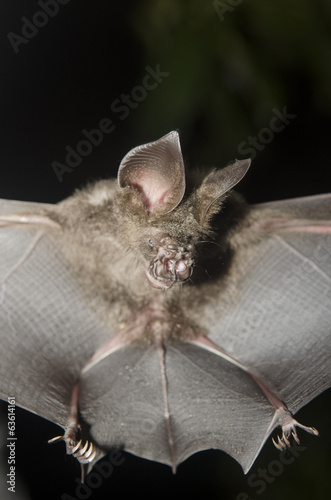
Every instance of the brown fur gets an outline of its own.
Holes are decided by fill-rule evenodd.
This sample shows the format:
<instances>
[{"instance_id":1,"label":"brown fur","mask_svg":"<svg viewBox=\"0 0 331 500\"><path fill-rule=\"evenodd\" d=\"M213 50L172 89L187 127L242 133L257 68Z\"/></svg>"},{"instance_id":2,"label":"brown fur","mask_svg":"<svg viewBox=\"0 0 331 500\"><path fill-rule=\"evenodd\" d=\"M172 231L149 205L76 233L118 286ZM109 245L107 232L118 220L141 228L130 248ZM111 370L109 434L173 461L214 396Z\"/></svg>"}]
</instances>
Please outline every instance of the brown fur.
<instances>
[{"instance_id":1,"label":"brown fur","mask_svg":"<svg viewBox=\"0 0 331 500\"><path fill-rule=\"evenodd\" d=\"M152 161L152 169L135 161L141 161L141 147L131 151L119 169L119 180L125 179L124 187L120 187L117 180L99 181L75 192L72 196L50 209L46 209L44 213L61 226L61 233L56 236L61 239L63 250L88 299L88 304L102 312L103 318L117 329L123 328L132 340L149 337L147 333L154 321L156 325L163 324L162 335L170 339L186 338L194 335L196 322L186 319L185 310L189 311L194 303L204 303L214 293L213 281L221 275L226 275L231 265L232 253L231 238L242 217L244 210L242 200L233 196L229 198L226 210L218 216L230 185L238 183L238 175L247 168L245 162L239 162L223 171L213 171L197 186L193 187L193 182L188 182L189 189L187 197L181 200L185 185L184 171L180 166L179 153L176 149L177 159L173 166L166 163L166 177L160 186L160 170L155 174L155 166ZM176 284L166 290L156 289L151 286L146 276L166 236L176 248L183 248L195 262L194 273L186 284ZM171 207L163 194L163 183L166 190L168 201L172 188L176 194ZM152 150L159 147L158 142L142 147ZM148 196L152 192L154 207L150 208ZM127 330L127 324L137 324L134 334L131 327ZM144 156L146 162L154 155ZM129 175L126 179L127 168Z\"/></svg>"}]
</instances>

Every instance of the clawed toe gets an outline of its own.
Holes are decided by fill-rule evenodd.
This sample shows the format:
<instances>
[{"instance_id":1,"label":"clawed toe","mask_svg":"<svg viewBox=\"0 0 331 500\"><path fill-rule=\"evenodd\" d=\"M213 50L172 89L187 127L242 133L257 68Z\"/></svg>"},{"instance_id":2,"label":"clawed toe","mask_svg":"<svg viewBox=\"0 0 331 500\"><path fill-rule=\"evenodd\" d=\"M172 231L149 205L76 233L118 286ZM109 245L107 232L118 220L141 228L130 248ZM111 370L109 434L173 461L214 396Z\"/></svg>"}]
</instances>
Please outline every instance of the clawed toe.
<instances>
[{"instance_id":1,"label":"clawed toe","mask_svg":"<svg viewBox=\"0 0 331 500\"><path fill-rule=\"evenodd\" d=\"M84 446L82 446L82 440L80 440L75 447L71 450L70 454L71 454L82 464L86 464L91 463L94 459L96 455L97 452L95 447L92 442L86 441Z\"/></svg>"},{"instance_id":2,"label":"clawed toe","mask_svg":"<svg viewBox=\"0 0 331 500\"><path fill-rule=\"evenodd\" d=\"M282 437L278 436L277 437L277 443L272 437L272 441L274 445L278 450L282 451L284 450L291 445L290 441L288 439L285 435L283 432ZM296 441L298 442L297 439Z\"/></svg>"},{"instance_id":3,"label":"clawed toe","mask_svg":"<svg viewBox=\"0 0 331 500\"><path fill-rule=\"evenodd\" d=\"M75 427L68 427L65 432L63 436L57 436L53 438L47 442L51 444L60 441L65 441L66 445L66 451L68 455L72 455L78 460L81 465L82 477L82 483L84 480L85 473L84 469L84 465L91 463L95 459L97 454L97 450L93 443L87 440L78 439L77 435L79 434L81 428Z\"/></svg>"},{"instance_id":4,"label":"clawed toe","mask_svg":"<svg viewBox=\"0 0 331 500\"><path fill-rule=\"evenodd\" d=\"M294 419L288 411L285 419L283 415L284 422L281 422L282 432L282 436L277 436L277 442L272 438L273 443L275 447L281 451L285 450L287 447L291 446L291 438L293 438L297 444L301 444L297 433L296 427L300 428L312 434L317 435L319 434L317 430L313 427L308 427L301 424Z\"/></svg>"}]
</instances>

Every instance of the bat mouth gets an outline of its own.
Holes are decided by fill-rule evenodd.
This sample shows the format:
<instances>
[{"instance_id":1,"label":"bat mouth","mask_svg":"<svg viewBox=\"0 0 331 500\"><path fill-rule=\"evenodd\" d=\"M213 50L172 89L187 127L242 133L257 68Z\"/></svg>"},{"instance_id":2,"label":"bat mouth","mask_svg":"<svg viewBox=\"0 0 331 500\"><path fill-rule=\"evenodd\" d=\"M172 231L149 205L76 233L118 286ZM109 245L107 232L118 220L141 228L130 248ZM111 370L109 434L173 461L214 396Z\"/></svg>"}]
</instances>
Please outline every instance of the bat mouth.
<instances>
[{"instance_id":1,"label":"bat mouth","mask_svg":"<svg viewBox=\"0 0 331 500\"><path fill-rule=\"evenodd\" d=\"M158 277L154 276L149 270L150 269L146 269L146 275L150 285L154 288L157 289L161 289L165 290L170 288L173 286L174 282L170 282Z\"/></svg>"},{"instance_id":2,"label":"bat mouth","mask_svg":"<svg viewBox=\"0 0 331 500\"><path fill-rule=\"evenodd\" d=\"M151 261L149 266L146 270L146 275L152 287L159 289L169 289L175 284L183 283L191 277L193 270L194 261L191 255L190 249L169 244L160 246L156 257ZM166 237L165 240L169 240Z\"/></svg>"}]
</instances>

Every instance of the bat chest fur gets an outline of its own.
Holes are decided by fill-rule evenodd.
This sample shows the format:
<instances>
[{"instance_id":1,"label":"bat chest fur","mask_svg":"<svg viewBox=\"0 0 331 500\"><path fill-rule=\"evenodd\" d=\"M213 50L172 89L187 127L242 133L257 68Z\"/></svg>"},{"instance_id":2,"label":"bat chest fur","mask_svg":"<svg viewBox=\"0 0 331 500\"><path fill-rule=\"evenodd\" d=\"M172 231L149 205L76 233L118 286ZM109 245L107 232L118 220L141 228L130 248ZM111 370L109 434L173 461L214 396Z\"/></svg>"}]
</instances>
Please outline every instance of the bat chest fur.
<instances>
[{"instance_id":1,"label":"bat chest fur","mask_svg":"<svg viewBox=\"0 0 331 500\"><path fill-rule=\"evenodd\" d=\"M135 316L134 321L130 323L130 327L125 328L124 334L129 342L148 343L148 344L162 341L169 342L181 340L183 341L194 338L196 334L192 325L185 319L185 315L182 309L173 303L167 304L162 304L161 301L155 300L154 301L138 310Z\"/></svg>"}]
</instances>

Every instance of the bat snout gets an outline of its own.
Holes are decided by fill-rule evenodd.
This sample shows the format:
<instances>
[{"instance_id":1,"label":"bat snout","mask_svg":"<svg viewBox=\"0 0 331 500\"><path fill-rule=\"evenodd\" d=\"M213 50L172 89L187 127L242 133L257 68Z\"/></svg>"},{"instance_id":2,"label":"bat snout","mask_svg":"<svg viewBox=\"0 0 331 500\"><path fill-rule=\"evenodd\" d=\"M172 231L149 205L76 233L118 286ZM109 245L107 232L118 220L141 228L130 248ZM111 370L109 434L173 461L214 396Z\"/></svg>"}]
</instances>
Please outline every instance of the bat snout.
<instances>
[{"instance_id":1,"label":"bat snout","mask_svg":"<svg viewBox=\"0 0 331 500\"><path fill-rule=\"evenodd\" d=\"M177 283L182 283L188 280L192 274L194 260L189 249L171 244L160 245L156 257L152 260L146 273L151 285L156 288L168 289Z\"/></svg>"}]
</instances>

